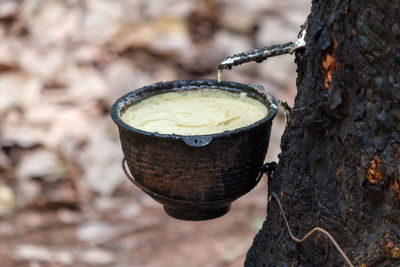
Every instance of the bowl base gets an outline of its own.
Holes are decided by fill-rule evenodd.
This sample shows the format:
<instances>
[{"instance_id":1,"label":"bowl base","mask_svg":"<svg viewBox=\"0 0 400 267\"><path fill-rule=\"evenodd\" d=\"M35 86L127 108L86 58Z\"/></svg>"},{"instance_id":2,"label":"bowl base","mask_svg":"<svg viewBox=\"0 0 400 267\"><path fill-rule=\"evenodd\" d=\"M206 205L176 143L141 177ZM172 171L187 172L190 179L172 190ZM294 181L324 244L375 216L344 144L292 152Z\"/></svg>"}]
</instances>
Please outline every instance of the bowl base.
<instances>
[{"instance_id":1,"label":"bowl base","mask_svg":"<svg viewBox=\"0 0 400 267\"><path fill-rule=\"evenodd\" d=\"M164 209L167 214L172 217L177 219L184 220L196 221L213 219L222 216L228 212L230 210L231 206L229 203L228 205L216 208L210 209L209 208L205 209L185 209L168 206L164 206Z\"/></svg>"}]
</instances>

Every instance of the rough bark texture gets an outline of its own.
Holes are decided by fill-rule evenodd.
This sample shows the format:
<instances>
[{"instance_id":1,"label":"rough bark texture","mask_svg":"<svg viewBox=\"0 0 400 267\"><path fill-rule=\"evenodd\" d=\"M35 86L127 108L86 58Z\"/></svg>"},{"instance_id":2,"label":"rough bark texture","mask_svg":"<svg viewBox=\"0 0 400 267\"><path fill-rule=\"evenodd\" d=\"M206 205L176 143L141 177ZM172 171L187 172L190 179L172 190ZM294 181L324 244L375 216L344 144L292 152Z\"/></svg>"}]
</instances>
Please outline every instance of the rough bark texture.
<instances>
[{"instance_id":1,"label":"rough bark texture","mask_svg":"<svg viewBox=\"0 0 400 267\"><path fill-rule=\"evenodd\" d=\"M298 91L290 121L282 140L282 151L275 177L270 181L269 190L280 194L290 224L295 235L301 237L315 226L323 227L332 234L355 265L366 266L400 266L400 62L400 0L340 0L320 1L314 0L308 22L306 50L297 52L296 58L298 77L297 81ZM341 266L345 263L328 239L318 235L307 240L302 244L297 244L290 240L276 203L273 199L268 206L268 216L247 255L245 266Z\"/></svg>"}]
</instances>

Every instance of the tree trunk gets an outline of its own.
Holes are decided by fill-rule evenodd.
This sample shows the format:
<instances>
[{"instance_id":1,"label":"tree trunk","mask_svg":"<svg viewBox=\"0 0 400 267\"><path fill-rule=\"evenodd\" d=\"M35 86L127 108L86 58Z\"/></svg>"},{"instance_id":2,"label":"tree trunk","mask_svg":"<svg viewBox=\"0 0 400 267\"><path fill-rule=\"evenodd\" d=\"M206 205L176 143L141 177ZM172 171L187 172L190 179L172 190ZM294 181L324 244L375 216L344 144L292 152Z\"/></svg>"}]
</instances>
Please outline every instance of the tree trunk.
<instances>
[{"instance_id":1,"label":"tree trunk","mask_svg":"<svg viewBox=\"0 0 400 267\"><path fill-rule=\"evenodd\" d=\"M301 238L316 225L329 231L356 266L400 266L400 29L400 0L340 0L320 1L314 0L308 20L306 49L296 53L298 92L288 125L282 138L280 160L274 177L269 183L269 190L277 193L280 197L294 235ZM299 245L290 239L276 201L270 200L268 207L268 216L247 255L245 266L342 266L346 263L326 237L315 235Z\"/></svg>"}]
</instances>

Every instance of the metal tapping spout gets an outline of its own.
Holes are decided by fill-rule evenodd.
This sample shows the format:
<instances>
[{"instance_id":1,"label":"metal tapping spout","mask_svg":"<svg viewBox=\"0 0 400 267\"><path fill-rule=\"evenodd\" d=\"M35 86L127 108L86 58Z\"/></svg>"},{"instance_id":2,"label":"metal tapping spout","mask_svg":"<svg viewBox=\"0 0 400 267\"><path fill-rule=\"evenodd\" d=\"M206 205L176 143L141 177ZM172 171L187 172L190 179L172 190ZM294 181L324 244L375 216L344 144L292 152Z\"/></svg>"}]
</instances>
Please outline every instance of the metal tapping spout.
<instances>
[{"instance_id":1,"label":"metal tapping spout","mask_svg":"<svg viewBox=\"0 0 400 267\"><path fill-rule=\"evenodd\" d=\"M274 45L266 47L259 49L249 50L245 52L240 53L229 56L222 60L218 67L218 81L221 81L221 74L222 70L226 69L230 69L235 66L250 62L255 62L260 63L266 60L267 58L289 53L292 54L299 48L304 48L306 43L306 37L307 21L302 25L302 29L298 35L298 39L295 43L291 42L279 45Z\"/></svg>"}]
</instances>

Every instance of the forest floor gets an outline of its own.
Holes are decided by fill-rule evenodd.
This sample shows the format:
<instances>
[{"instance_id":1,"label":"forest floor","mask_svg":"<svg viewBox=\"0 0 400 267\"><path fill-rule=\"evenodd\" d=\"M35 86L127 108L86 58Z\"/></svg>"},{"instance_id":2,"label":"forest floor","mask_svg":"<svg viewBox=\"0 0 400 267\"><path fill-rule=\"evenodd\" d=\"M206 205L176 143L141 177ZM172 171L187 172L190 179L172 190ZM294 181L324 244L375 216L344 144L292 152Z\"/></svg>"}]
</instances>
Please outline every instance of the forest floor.
<instances>
[{"instance_id":1,"label":"forest floor","mask_svg":"<svg viewBox=\"0 0 400 267\"><path fill-rule=\"evenodd\" d=\"M0 266L187 266L242 266L247 251L266 216L267 194L266 178L251 192L233 203L231 211L221 218L200 222L179 221L166 215L161 206L125 179L121 167L122 155L117 130L109 115L110 106L119 97L133 89L156 82L178 79L216 78L216 68L219 62L228 55L263 46L294 41L309 11L310 1L272 0L243 1L235 0L200 0L196 1L170 0L155 1L61 0L24 1L2 0L0 4ZM285 55L260 64L248 64L223 73L223 79L262 85L278 98L292 105L296 90L294 56ZM270 146L266 161L277 160L281 135L284 128L283 116L280 112L274 122Z\"/></svg>"}]
</instances>

